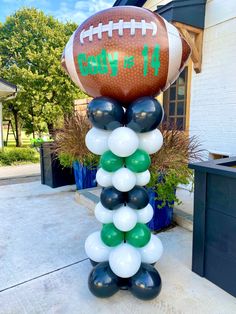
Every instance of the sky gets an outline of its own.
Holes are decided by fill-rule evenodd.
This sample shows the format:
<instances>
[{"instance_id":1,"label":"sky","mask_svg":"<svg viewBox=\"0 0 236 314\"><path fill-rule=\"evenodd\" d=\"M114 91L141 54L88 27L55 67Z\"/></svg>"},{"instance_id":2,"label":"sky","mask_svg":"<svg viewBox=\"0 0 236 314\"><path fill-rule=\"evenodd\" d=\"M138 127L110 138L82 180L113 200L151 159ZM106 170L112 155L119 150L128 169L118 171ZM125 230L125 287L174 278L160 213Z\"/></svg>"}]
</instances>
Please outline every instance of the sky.
<instances>
[{"instance_id":1,"label":"sky","mask_svg":"<svg viewBox=\"0 0 236 314\"><path fill-rule=\"evenodd\" d=\"M82 23L86 18L99 11L112 6L115 0L78 0L80 1L72 0L17 0L0 0L0 22L4 22L7 16L12 14L20 8L25 7L34 7L40 9L46 13L52 15L58 19L63 22L72 21L78 24Z\"/></svg>"}]
</instances>

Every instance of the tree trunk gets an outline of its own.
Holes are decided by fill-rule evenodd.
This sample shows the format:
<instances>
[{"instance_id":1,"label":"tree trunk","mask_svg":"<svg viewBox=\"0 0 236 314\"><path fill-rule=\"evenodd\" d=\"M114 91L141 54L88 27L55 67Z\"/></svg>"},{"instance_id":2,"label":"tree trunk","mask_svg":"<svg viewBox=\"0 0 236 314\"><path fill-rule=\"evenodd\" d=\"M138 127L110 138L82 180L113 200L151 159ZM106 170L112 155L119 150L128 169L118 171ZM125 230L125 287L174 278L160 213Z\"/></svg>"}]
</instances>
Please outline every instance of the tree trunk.
<instances>
[{"instance_id":1,"label":"tree trunk","mask_svg":"<svg viewBox=\"0 0 236 314\"><path fill-rule=\"evenodd\" d=\"M55 132L53 123L47 123L48 129L48 131L51 137L54 138Z\"/></svg>"},{"instance_id":2,"label":"tree trunk","mask_svg":"<svg viewBox=\"0 0 236 314\"><path fill-rule=\"evenodd\" d=\"M16 138L16 147L21 147L22 145L21 129L18 113L19 112L15 111L13 112L15 124Z\"/></svg>"}]
</instances>

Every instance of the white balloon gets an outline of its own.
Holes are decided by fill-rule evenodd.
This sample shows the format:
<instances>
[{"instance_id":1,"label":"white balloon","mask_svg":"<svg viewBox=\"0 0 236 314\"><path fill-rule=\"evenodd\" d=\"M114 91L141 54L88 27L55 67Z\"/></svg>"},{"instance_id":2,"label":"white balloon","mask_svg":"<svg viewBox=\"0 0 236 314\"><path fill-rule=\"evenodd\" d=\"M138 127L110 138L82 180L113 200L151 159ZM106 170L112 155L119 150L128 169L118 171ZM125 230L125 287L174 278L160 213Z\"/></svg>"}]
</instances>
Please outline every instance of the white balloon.
<instances>
[{"instance_id":1,"label":"white balloon","mask_svg":"<svg viewBox=\"0 0 236 314\"><path fill-rule=\"evenodd\" d=\"M96 262L101 262L106 261L109 259L109 255L111 251L111 248L105 245L102 241L100 235L100 231L97 231L88 236L88 237L85 242L85 250L88 257L92 260Z\"/></svg>"},{"instance_id":2,"label":"white balloon","mask_svg":"<svg viewBox=\"0 0 236 314\"><path fill-rule=\"evenodd\" d=\"M127 127L120 127L114 130L113 130L108 140L108 145L111 151L116 155L122 157L126 157L131 155L137 150L139 143L138 135L131 129Z\"/></svg>"},{"instance_id":3,"label":"white balloon","mask_svg":"<svg viewBox=\"0 0 236 314\"><path fill-rule=\"evenodd\" d=\"M104 170L105 169L99 168L96 174L96 180L99 185L103 187L113 186L112 185L112 173Z\"/></svg>"},{"instance_id":4,"label":"white balloon","mask_svg":"<svg viewBox=\"0 0 236 314\"><path fill-rule=\"evenodd\" d=\"M143 186L144 186L149 183L150 179L150 174L149 170L146 170L146 171L134 174L136 175L136 185Z\"/></svg>"},{"instance_id":5,"label":"white balloon","mask_svg":"<svg viewBox=\"0 0 236 314\"><path fill-rule=\"evenodd\" d=\"M93 127L94 128L90 129L88 133L86 134L85 141L87 148L93 153L97 155L102 155L105 151L109 150L108 143L108 138L111 133L110 131L101 130L97 128Z\"/></svg>"},{"instance_id":6,"label":"white balloon","mask_svg":"<svg viewBox=\"0 0 236 314\"><path fill-rule=\"evenodd\" d=\"M152 207L149 203L147 206L142 209L138 210L137 211L137 215L138 221L139 223L143 223L145 224L149 222L152 219L154 212Z\"/></svg>"},{"instance_id":7,"label":"white balloon","mask_svg":"<svg viewBox=\"0 0 236 314\"><path fill-rule=\"evenodd\" d=\"M112 177L112 183L114 187L118 190L122 192L126 192L132 190L136 183L136 176L132 171L127 168L121 168L115 172Z\"/></svg>"},{"instance_id":8,"label":"white balloon","mask_svg":"<svg viewBox=\"0 0 236 314\"><path fill-rule=\"evenodd\" d=\"M163 138L162 133L157 129L151 130L153 131L143 133L139 133L139 148L144 150L149 154L153 154L157 152L162 147L163 143Z\"/></svg>"},{"instance_id":9,"label":"white balloon","mask_svg":"<svg viewBox=\"0 0 236 314\"><path fill-rule=\"evenodd\" d=\"M111 211L115 213L113 213L113 222L117 229L122 230L120 231L126 232L134 228L137 222L137 215L136 210L133 209L127 206L123 206L116 210Z\"/></svg>"},{"instance_id":10,"label":"white balloon","mask_svg":"<svg viewBox=\"0 0 236 314\"><path fill-rule=\"evenodd\" d=\"M104 224L111 223L113 222L113 211L105 208L101 203L100 201L95 207L95 211L94 211L96 219L99 221Z\"/></svg>"},{"instance_id":11,"label":"white balloon","mask_svg":"<svg viewBox=\"0 0 236 314\"><path fill-rule=\"evenodd\" d=\"M154 263L159 260L163 253L163 246L161 241L157 236L152 234L151 237L151 238L147 245L143 247L138 249L141 255L142 262L145 263Z\"/></svg>"},{"instance_id":12,"label":"white balloon","mask_svg":"<svg viewBox=\"0 0 236 314\"><path fill-rule=\"evenodd\" d=\"M122 278L126 278L131 277L136 274L139 269L141 265L141 258L140 254L138 250L132 246L126 243L123 243L112 250L109 256L109 264L113 272L118 276Z\"/></svg>"}]
</instances>

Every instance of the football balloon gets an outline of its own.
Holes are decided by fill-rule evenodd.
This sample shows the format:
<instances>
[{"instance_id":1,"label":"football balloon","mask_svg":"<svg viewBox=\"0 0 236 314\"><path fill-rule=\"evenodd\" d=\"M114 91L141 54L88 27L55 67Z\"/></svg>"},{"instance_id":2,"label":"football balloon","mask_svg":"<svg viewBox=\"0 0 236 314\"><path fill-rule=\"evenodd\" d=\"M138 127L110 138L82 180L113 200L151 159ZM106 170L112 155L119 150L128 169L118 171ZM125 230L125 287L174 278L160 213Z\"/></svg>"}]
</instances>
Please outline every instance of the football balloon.
<instances>
[{"instance_id":1,"label":"football balloon","mask_svg":"<svg viewBox=\"0 0 236 314\"><path fill-rule=\"evenodd\" d=\"M190 46L180 34L176 27L169 23L159 15L146 9L132 6L119 6L100 11L89 18L78 27L69 40L64 50L62 57L62 65L76 85L92 97L106 96L115 99L125 105L143 96L154 96L166 89L176 80L187 61L191 51Z\"/></svg>"}]
</instances>

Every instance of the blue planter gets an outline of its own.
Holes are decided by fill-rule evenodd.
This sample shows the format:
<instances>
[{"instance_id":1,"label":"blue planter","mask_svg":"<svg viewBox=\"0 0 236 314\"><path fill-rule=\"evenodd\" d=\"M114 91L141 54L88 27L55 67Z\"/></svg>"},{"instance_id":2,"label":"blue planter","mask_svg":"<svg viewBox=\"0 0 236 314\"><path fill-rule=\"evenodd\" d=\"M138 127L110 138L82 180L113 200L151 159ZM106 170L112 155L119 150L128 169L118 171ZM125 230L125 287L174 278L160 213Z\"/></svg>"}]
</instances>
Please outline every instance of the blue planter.
<instances>
[{"instance_id":1,"label":"blue planter","mask_svg":"<svg viewBox=\"0 0 236 314\"><path fill-rule=\"evenodd\" d=\"M153 230L157 231L167 227L171 225L173 217L173 207L169 206L174 204L173 203L166 202L165 206L161 208L157 208L159 207L157 206L162 204L162 202L154 199L158 196L157 195L152 188L151 190L151 188L147 190L149 195L149 202L153 208L154 212L154 215L151 221L147 224L150 229Z\"/></svg>"},{"instance_id":2,"label":"blue planter","mask_svg":"<svg viewBox=\"0 0 236 314\"><path fill-rule=\"evenodd\" d=\"M76 186L78 190L95 187L97 186L96 177L97 168L96 167L91 169L83 165L76 161L76 162L73 163L74 174L75 178Z\"/></svg>"}]
</instances>

